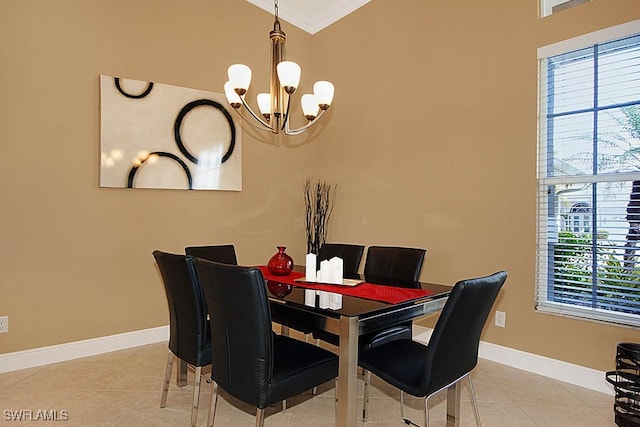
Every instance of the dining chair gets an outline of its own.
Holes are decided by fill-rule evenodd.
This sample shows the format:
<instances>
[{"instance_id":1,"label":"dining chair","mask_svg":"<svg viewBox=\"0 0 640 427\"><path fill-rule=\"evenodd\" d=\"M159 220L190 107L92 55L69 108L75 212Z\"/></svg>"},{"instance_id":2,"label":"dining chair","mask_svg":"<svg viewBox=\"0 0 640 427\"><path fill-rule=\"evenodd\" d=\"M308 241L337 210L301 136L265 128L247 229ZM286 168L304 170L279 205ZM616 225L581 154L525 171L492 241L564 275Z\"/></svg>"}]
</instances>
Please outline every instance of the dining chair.
<instances>
[{"instance_id":1,"label":"dining chair","mask_svg":"<svg viewBox=\"0 0 640 427\"><path fill-rule=\"evenodd\" d=\"M477 423L480 427L480 419L470 374L477 364L480 335L499 292L507 277L507 272L501 271L489 276L460 281L455 284L443 308L427 345L408 339L395 340L360 352L358 364L365 370L365 381L363 411L363 421L368 419L368 401L371 373L401 390L401 418L407 424L416 424L404 418L403 407L403 391L417 397L425 397L425 426L429 426L428 401L431 396L457 383L466 377L469 381L469 389Z\"/></svg>"},{"instance_id":2,"label":"dining chair","mask_svg":"<svg viewBox=\"0 0 640 427\"><path fill-rule=\"evenodd\" d=\"M367 251L364 272L364 277L372 277L393 279L387 284L410 288L419 287L419 279L426 251L421 248L382 246L370 246ZM364 335L362 339L361 348L370 348L397 339L412 339L412 321L404 323L378 331Z\"/></svg>"},{"instance_id":3,"label":"dining chair","mask_svg":"<svg viewBox=\"0 0 640 427\"><path fill-rule=\"evenodd\" d=\"M376 283L383 282L388 285L403 287L420 287L419 278L426 250L418 248L383 246L372 246L367 249L364 271L364 278ZM391 327L361 335L359 339L359 348L368 348L397 339L412 339L412 322L408 321ZM335 345L339 345L339 337L334 334L321 330L314 330L313 337Z\"/></svg>"},{"instance_id":4,"label":"dining chair","mask_svg":"<svg viewBox=\"0 0 640 427\"><path fill-rule=\"evenodd\" d=\"M358 275L358 271L364 250L364 246L355 244L331 243L325 243L321 245L317 258L318 263L323 260L328 260L334 257L340 257L343 261L343 273L344 277L351 278Z\"/></svg>"},{"instance_id":5,"label":"dining chair","mask_svg":"<svg viewBox=\"0 0 640 427\"><path fill-rule=\"evenodd\" d=\"M402 281L413 282L418 282L426 250L420 248L381 246L370 246L367 251L364 269L364 275L382 278L390 278Z\"/></svg>"},{"instance_id":6,"label":"dining chair","mask_svg":"<svg viewBox=\"0 0 640 427\"><path fill-rule=\"evenodd\" d=\"M238 265L237 258L234 245L228 244L226 245L192 246L184 248L187 255L216 262L233 265ZM275 307L272 311L272 321L279 324L283 327L283 335L289 335L288 327L302 331L306 334L310 334L313 327L313 320L304 314L283 313L281 307ZM282 405L283 410L286 410L287 404L286 400L283 400ZM314 387L312 394L316 395L316 390Z\"/></svg>"},{"instance_id":7,"label":"dining chair","mask_svg":"<svg viewBox=\"0 0 640 427\"><path fill-rule=\"evenodd\" d=\"M256 427L262 427L264 422L264 408L336 378L338 373L338 357L329 351L299 340L273 333L271 329L271 312L264 279L260 270L254 267L244 267L212 262L202 259L196 259L195 264L211 314L210 319L213 345L211 379L214 384L208 422L213 427L219 387L234 397L257 408L256 417Z\"/></svg>"},{"instance_id":8,"label":"dining chair","mask_svg":"<svg viewBox=\"0 0 640 427\"><path fill-rule=\"evenodd\" d=\"M195 257L206 259L212 261L235 265L238 265L235 248L233 244L227 244L223 245L190 246L185 248L185 254Z\"/></svg>"},{"instance_id":9,"label":"dining chair","mask_svg":"<svg viewBox=\"0 0 640 427\"><path fill-rule=\"evenodd\" d=\"M163 252L156 249L153 254L161 274L168 302L170 321L169 353L161 399L160 407L165 408L173 363L175 357L195 368L195 383L192 401L191 426L196 426L199 401L202 367L211 364L211 344L210 327L207 317L208 311L202 290L196 273L193 259L188 256Z\"/></svg>"}]
</instances>

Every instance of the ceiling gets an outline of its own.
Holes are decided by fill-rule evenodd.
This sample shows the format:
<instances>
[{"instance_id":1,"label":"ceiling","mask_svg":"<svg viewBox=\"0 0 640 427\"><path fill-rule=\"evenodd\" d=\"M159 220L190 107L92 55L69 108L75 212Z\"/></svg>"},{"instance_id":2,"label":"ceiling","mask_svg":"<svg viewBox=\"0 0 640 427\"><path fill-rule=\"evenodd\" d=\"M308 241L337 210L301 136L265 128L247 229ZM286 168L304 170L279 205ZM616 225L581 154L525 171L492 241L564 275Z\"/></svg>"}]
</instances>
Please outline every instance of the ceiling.
<instances>
[{"instance_id":1,"label":"ceiling","mask_svg":"<svg viewBox=\"0 0 640 427\"><path fill-rule=\"evenodd\" d=\"M278 7L278 16L284 20L312 34L317 32L337 21L369 2L369 0L279 0ZM274 13L274 4L273 0L246 0L272 14Z\"/></svg>"}]
</instances>

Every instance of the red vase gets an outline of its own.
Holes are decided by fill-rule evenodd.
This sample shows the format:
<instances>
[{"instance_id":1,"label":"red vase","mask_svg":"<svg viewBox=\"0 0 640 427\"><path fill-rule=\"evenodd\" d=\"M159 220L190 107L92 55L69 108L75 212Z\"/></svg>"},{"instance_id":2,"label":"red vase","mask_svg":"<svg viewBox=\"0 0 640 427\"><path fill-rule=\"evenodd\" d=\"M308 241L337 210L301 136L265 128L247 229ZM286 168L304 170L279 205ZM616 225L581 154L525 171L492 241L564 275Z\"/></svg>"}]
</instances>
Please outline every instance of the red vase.
<instances>
[{"instance_id":1,"label":"red vase","mask_svg":"<svg viewBox=\"0 0 640 427\"><path fill-rule=\"evenodd\" d=\"M284 246L277 246L278 252L271 257L267 265L268 269L272 274L277 275L288 275L292 270L294 265L293 260L289 255L285 253L286 247Z\"/></svg>"}]
</instances>

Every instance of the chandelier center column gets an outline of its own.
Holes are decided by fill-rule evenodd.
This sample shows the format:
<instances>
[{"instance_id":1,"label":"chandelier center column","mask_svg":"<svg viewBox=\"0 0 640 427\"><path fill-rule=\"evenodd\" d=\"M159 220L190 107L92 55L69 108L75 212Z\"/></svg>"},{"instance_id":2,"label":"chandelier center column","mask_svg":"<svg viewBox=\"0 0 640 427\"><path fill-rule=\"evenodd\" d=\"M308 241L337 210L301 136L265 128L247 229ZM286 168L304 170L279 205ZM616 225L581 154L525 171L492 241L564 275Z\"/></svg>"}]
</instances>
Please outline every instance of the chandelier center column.
<instances>
[{"instance_id":1,"label":"chandelier center column","mask_svg":"<svg viewBox=\"0 0 640 427\"><path fill-rule=\"evenodd\" d=\"M271 119L269 124L278 131L281 128L282 112L285 111L284 100L284 93L277 74L277 66L280 62L285 61L285 49L286 35L281 29L279 21L276 17L273 30L270 32L271 46L271 68L270 91L272 95L271 102Z\"/></svg>"}]
</instances>

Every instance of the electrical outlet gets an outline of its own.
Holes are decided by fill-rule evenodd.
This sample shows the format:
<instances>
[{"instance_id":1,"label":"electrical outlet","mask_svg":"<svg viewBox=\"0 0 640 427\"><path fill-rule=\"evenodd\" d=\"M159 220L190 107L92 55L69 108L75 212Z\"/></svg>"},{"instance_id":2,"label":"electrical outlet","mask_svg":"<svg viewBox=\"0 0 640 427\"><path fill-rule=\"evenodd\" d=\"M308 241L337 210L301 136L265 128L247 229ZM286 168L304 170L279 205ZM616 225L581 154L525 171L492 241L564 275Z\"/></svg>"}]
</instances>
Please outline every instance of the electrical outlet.
<instances>
[{"instance_id":1,"label":"electrical outlet","mask_svg":"<svg viewBox=\"0 0 640 427\"><path fill-rule=\"evenodd\" d=\"M506 313L502 311L496 311L495 314L495 324L496 326L504 328L506 325Z\"/></svg>"},{"instance_id":2,"label":"electrical outlet","mask_svg":"<svg viewBox=\"0 0 640 427\"><path fill-rule=\"evenodd\" d=\"M9 329L8 320L8 316L0 316L0 333L8 333Z\"/></svg>"}]
</instances>

